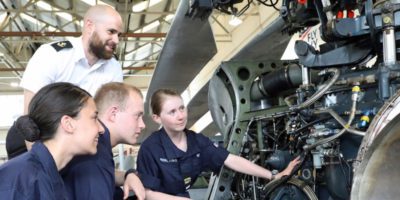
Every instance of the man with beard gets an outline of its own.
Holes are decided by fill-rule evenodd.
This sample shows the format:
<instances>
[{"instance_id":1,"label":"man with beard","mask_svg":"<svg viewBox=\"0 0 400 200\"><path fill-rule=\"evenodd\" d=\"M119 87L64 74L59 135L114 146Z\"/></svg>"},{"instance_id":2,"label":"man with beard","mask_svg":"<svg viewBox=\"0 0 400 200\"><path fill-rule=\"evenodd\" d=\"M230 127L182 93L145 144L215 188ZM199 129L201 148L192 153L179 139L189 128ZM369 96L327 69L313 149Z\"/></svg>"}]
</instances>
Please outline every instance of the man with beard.
<instances>
[{"instance_id":1,"label":"man with beard","mask_svg":"<svg viewBox=\"0 0 400 200\"><path fill-rule=\"evenodd\" d=\"M78 38L74 38L64 41L56 42L40 46L30 60L22 78L21 85L24 89L24 114L26 114L28 106L32 98L39 89L51 83L58 82L70 82L86 90L93 96L102 85L109 82L122 82L123 78L122 68L118 62L113 56L113 54L119 41L119 37L123 29L122 19L120 15L114 8L104 5L97 5L89 8L84 17L84 26L82 32L82 36ZM31 148L32 143L26 142L26 147L23 137L19 135L14 131L14 127L11 127L7 135L6 142L6 148L9 159L19 155ZM141 193L133 186L143 187L137 176L133 174L126 178L129 189ZM115 179L124 181L124 173L115 171ZM121 186L121 181L116 184Z\"/></svg>"},{"instance_id":2,"label":"man with beard","mask_svg":"<svg viewBox=\"0 0 400 200\"><path fill-rule=\"evenodd\" d=\"M84 26L82 32L82 36L78 38L73 38L66 41L62 41L41 45L30 59L22 78L21 85L24 89L24 114L26 113L29 103L36 92L43 87L51 83L58 82L70 82L86 90L93 96L97 90L102 85L109 82L122 82L123 76L121 67L117 60L113 57L113 53L119 41L119 36L122 31L122 19L118 12L109 6L103 5L97 5L90 8L84 16ZM6 144L7 152L10 159L26 151L22 141L17 139L18 135L12 133L12 127L7 135ZM26 143L29 150L32 144Z\"/></svg>"}]
</instances>

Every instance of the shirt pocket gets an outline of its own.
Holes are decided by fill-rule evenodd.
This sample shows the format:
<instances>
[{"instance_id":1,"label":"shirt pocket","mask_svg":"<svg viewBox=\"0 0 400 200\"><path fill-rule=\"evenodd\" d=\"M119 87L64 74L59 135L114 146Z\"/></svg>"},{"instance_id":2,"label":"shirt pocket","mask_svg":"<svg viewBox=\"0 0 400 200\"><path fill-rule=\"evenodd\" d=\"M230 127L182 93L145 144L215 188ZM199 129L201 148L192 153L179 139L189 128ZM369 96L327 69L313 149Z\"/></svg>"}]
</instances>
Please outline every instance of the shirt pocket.
<instances>
[{"instance_id":1,"label":"shirt pocket","mask_svg":"<svg viewBox=\"0 0 400 200\"><path fill-rule=\"evenodd\" d=\"M163 178L161 189L166 193L173 194L177 194L185 192L185 187L183 179L183 176L180 168L180 164L177 162L169 162L167 163L162 163L162 167L163 175L162 180Z\"/></svg>"},{"instance_id":2,"label":"shirt pocket","mask_svg":"<svg viewBox=\"0 0 400 200\"><path fill-rule=\"evenodd\" d=\"M168 179L178 179L181 174L180 168L180 164L178 162L174 162L168 161L170 162L161 162L161 166L163 174L164 177Z\"/></svg>"},{"instance_id":3,"label":"shirt pocket","mask_svg":"<svg viewBox=\"0 0 400 200\"><path fill-rule=\"evenodd\" d=\"M192 167L194 173L195 171L195 175L196 173L197 175L201 173L203 168L202 169L203 164L199 153L198 155L196 154L193 158Z\"/></svg>"}]
</instances>

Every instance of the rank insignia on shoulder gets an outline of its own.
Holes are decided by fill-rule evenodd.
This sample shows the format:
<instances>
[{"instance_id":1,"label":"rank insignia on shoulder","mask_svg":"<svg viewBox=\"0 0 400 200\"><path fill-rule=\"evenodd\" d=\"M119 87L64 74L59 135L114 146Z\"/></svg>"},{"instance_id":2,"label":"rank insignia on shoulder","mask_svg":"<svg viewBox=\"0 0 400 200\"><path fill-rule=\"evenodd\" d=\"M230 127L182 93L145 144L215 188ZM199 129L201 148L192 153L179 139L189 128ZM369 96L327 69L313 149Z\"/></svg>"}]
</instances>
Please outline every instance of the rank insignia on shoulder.
<instances>
[{"instance_id":1,"label":"rank insignia on shoulder","mask_svg":"<svg viewBox=\"0 0 400 200\"><path fill-rule=\"evenodd\" d=\"M57 51L61 51L60 50L68 48L72 48L73 47L70 41L59 41L61 42L56 42L50 45Z\"/></svg>"}]
</instances>

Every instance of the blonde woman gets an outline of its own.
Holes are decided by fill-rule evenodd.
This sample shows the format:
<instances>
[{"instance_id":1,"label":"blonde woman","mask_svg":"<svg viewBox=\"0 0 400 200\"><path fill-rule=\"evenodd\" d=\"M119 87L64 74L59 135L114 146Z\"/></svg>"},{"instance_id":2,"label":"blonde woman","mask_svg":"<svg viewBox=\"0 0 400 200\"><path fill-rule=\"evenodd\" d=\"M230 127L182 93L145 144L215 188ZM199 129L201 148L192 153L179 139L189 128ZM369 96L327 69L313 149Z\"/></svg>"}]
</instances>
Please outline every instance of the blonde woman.
<instances>
[{"instance_id":1,"label":"blonde woman","mask_svg":"<svg viewBox=\"0 0 400 200\"><path fill-rule=\"evenodd\" d=\"M152 119L163 127L154 133L142 143L139 151L137 163L137 169L143 184L146 189L146 200L190 199L190 196L187 190L191 187L200 173L205 170L219 171L224 164L231 169L242 173L269 179L280 178L285 175L289 175L293 169L299 162L299 157L292 161L285 170L274 176L270 171L255 164L241 157L231 154L225 149L214 146L213 142L205 136L186 129L187 117L187 110L180 95L174 91L169 89L159 89L151 97Z\"/></svg>"}]
</instances>

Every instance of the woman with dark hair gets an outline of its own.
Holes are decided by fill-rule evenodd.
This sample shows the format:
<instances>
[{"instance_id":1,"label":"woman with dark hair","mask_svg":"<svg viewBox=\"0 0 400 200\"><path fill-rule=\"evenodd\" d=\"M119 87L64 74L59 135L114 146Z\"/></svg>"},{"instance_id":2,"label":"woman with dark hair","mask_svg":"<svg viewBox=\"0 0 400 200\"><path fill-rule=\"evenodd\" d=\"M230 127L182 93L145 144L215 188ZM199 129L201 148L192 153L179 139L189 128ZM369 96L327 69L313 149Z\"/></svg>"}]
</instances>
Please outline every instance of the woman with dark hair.
<instances>
[{"instance_id":1,"label":"woman with dark hair","mask_svg":"<svg viewBox=\"0 0 400 200\"><path fill-rule=\"evenodd\" d=\"M27 141L35 142L31 150L7 162L0 167L0 197L3 199L52 199L65 199L66 195L63 181L58 171L62 169L74 156L85 154L96 154L99 134L104 131L97 118L97 110L94 101L86 91L72 84L60 82L48 85L42 88L33 98L29 105L28 114L20 117L16 122L16 130L25 137Z\"/></svg>"},{"instance_id":2,"label":"woman with dark hair","mask_svg":"<svg viewBox=\"0 0 400 200\"><path fill-rule=\"evenodd\" d=\"M168 89L159 89L152 95L150 104L152 111L152 119L163 127L152 134L142 143L138 154L137 167L142 182L145 187L147 200L190 199L188 189L192 186L201 172L207 170L218 172L221 168L224 165L233 170L238 172L271 180L280 178L291 173L294 167L300 162L299 157L290 162L287 168L275 175L270 171L249 161L242 157L230 153L225 149L215 146L209 138L201 134L186 129L187 117L187 110L180 95L176 91Z\"/></svg>"}]
</instances>

